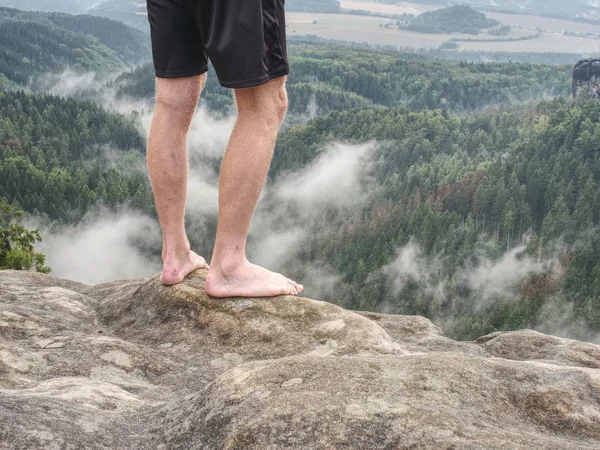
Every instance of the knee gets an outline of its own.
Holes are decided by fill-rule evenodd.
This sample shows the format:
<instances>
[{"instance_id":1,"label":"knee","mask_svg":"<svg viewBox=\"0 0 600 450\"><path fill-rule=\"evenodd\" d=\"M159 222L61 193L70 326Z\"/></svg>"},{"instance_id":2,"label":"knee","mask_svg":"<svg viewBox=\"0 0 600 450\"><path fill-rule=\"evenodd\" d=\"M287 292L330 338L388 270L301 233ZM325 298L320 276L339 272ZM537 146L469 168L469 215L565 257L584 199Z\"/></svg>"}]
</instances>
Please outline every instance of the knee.
<instances>
[{"instance_id":1,"label":"knee","mask_svg":"<svg viewBox=\"0 0 600 450\"><path fill-rule=\"evenodd\" d=\"M184 123L193 113L192 105L183 98L169 95L157 95L155 109L155 117L162 113L162 117L167 118L173 121Z\"/></svg>"},{"instance_id":2,"label":"knee","mask_svg":"<svg viewBox=\"0 0 600 450\"><path fill-rule=\"evenodd\" d=\"M172 79L157 79L156 94L156 107L174 117L181 117L185 118L191 116L196 109L199 96L202 89L205 83L205 75L198 80L190 78Z\"/></svg>"},{"instance_id":3,"label":"knee","mask_svg":"<svg viewBox=\"0 0 600 450\"><path fill-rule=\"evenodd\" d=\"M236 97L238 108L238 113L241 118L248 117L254 119L261 118L269 128L279 128L284 120L288 110L288 98L284 80L275 79L265 85L254 88L249 88L236 91Z\"/></svg>"},{"instance_id":4,"label":"knee","mask_svg":"<svg viewBox=\"0 0 600 450\"><path fill-rule=\"evenodd\" d=\"M274 118L280 126L282 124L286 116L288 109L288 98L287 93L285 87L282 87L279 91L274 101L273 112L274 110Z\"/></svg>"}]
</instances>

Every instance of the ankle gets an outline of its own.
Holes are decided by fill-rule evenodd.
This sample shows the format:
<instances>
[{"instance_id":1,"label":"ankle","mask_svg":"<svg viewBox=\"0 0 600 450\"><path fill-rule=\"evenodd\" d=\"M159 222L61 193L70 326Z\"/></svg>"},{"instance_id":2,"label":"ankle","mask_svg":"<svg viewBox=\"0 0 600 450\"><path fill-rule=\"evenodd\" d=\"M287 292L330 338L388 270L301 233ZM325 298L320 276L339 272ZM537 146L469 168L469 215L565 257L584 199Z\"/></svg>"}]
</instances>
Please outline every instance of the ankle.
<instances>
[{"instance_id":1,"label":"ankle","mask_svg":"<svg viewBox=\"0 0 600 450\"><path fill-rule=\"evenodd\" d=\"M240 268L249 263L245 255L238 255L234 256L223 257L219 258L214 256L211 261L210 268L212 272L220 276L226 277L236 272Z\"/></svg>"},{"instance_id":2,"label":"ankle","mask_svg":"<svg viewBox=\"0 0 600 450\"><path fill-rule=\"evenodd\" d=\"M245 249L246 244L245 240L236 239L229 236L225 238L221 236L217 236L210 266L215 274L226 276L235 272L241 267L248 264Z\"/></svg>"},{"instance_id":3,"label":"ankle","mask_svg":"<svg viewBox=\"0 0 600 450\"><path fill-rule=\"evenodd\" d=\"M189 256L191 252L191 247L189 243L181 245L176 245L168 246L163 249L162 256L164 263L168 262L183 259Z\"/></svg>"}]
</instances>

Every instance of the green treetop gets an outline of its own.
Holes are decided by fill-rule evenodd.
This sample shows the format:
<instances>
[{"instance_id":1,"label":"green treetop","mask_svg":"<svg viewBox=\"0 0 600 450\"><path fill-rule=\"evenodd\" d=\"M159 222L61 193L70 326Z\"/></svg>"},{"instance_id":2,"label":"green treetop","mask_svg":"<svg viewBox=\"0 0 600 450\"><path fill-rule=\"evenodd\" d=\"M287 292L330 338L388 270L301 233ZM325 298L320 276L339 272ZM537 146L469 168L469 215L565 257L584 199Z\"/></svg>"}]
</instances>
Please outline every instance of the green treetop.
<instances>
[{"instance_id":1,"label":"green treetop","mask_svg":"<svg viewBox=\"0 0 600 450\"><path fill-rule=\"evenodd\" d=\"M45 255L34 250L33 244L43 241L38 230L29 230L25 227L15 222L15 219L23 215L23 211L18 210L9 204L4 200L0 198L0 270L8 269L21 270L33 270L44 273L48 273L52 270L45 265Z\"/></svg>"}]
</instances>

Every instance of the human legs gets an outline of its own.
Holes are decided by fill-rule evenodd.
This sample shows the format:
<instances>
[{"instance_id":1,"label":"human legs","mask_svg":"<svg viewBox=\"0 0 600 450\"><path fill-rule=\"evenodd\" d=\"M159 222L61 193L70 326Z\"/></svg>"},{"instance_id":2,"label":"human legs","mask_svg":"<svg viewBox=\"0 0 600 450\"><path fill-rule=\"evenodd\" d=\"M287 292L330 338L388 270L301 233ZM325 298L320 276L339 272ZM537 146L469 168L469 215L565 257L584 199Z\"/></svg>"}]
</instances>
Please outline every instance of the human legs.
<instances>
[{"instance_id":1,"label":"human legs","mask_svg":"<svg viewBox=\"0 0 600 450\"><path fill-rule=\"evenodd\" d=\"M192 251L185 231L184 219L187 185L187 133L202 89L206 81L206 74L182 78L156 78L156 103L148 142L147 159L152 186L163 238L163 248L162 252L163 268L160 279L163 284L170 285L179 283L193 270L207 266L205 259Z\"/></svg>"},{"instance_id":2,"label":"human legs","mask_svg":"<svg viewBox=\"0 0 600 450\"><path fill-rule=\"evenodd\" d=\"M234 90L238 109L238 117L222 162L219 187L219 217L216 241L210 268L206 282L206 292L215 297L243 296L247 297L274 296L283 294L296 295L302 291L303 287L282 275L250 263L246 257L246 241L250 223L253 214L268 172L278 132L287 111L287 96L285 88L285 77L278 77L261 86Z\"/></svg>"}]
</instances>

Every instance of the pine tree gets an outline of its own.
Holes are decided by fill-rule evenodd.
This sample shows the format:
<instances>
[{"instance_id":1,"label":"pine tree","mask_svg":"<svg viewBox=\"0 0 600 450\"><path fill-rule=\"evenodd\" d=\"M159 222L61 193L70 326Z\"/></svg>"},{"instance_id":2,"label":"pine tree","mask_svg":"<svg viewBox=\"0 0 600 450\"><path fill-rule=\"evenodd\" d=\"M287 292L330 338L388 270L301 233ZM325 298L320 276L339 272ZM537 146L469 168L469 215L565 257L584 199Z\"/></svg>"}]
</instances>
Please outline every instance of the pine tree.
<instances>
[{"instance_id":1,"label":"pine tree","mask_svg":"<svg viewBox=\"0 0 600 450\"><path fill-rule=\"evenodd\" d=\"M555 202L553 206L544 219L542 229L542 235L545 246L555 239L562 237L566 233L571 233L571 224L572 222L569 210L563 196L561 194Z\"/></svg>"}]
</instances>

